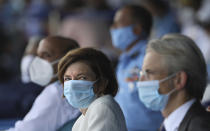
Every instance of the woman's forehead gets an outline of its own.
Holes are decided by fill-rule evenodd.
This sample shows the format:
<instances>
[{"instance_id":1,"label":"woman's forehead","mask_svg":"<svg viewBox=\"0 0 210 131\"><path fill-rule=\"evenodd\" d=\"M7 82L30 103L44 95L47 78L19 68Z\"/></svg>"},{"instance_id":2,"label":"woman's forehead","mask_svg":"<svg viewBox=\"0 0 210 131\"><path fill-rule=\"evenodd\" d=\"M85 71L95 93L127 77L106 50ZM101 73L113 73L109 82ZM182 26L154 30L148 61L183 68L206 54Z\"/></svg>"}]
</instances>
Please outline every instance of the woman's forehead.
<instances>
[{"instance_id":1,"label":"woman's forehead","mask_svg":"<svg viewBox=\"0 0 210 131\"><path fill-rule=\"evenodd\" d=\"M73 63L70 65L69 65L64 74L65 75L77 75L84 74L89 75L94 74L94 73L88 64L84 62L80 61Z\"/></svg>"}]
</instances>

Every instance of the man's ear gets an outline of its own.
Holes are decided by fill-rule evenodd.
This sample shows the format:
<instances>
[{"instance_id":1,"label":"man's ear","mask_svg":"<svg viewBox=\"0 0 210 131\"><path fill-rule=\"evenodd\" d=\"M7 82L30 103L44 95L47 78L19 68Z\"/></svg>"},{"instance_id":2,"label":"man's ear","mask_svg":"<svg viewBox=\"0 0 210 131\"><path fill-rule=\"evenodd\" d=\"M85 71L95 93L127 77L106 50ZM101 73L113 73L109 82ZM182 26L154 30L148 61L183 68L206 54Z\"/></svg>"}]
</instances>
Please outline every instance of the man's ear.
<instances>
[{"instance_id":1,"label":"man's ear","mask_svg":"<svg viewBox=\"0 0 210 131\"><path fill-rule=\"evenodd\" d=\"M178 73L177 72L176 77L174 83L177 90L181 90L182 89L186 86L187 82L187 73L183 71L182 71Z\"/></svg>"},{"instance_id":2,"label":"man's ear","mask_svg":"<svg viewBox=\"0 0 210 131\"><path fill-rule=\"evenodd\" d=\"M135 24L133 30L134 34L139 35L141 35L142 31L142 26L139 24Z\"/></svg>"}]
</instances>

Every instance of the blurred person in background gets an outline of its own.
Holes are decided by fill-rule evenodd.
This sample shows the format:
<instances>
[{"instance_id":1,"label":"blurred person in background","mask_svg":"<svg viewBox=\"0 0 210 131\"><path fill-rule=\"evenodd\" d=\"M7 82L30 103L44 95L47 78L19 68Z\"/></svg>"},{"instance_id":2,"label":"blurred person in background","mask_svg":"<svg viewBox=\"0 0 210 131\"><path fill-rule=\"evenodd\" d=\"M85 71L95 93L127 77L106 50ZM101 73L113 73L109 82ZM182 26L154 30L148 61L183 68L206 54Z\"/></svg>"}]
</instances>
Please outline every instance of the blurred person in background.
<instances>
[{"instance_id":1,"label":"blurred person in background","mask_svg":"<svg viewBox=\"0 0 210 131\"><path fill-rule=\"evenodd\" d=\"M63 6L63 11L65 10L64 14L60 13L60 21L58 20L60 24L57 28L58 34L65 37L71 38L75 40L79 43L81 47L93 47L102 50L113 62L115 66L117 62L117 58L120 52L112 47L109 31L109 28L114 14L114 10L109 7L106 0L80 0L66 1L64 0L65 6ZM54 27L56 26L52 26L50 27Z\"/></svg>"},{"instance_id":2,"label":"blurred person in background","mask_svg":"<svg viewBox=\"0 0 210 131\"><path fill-rule=\"evenodd\" d=\"M55 26L59 29L60 23L62 28L62 23L69 23L64 21L69 21L69 19L74 19L74 17L80 17L90 19L97 21L105 22L109 24L111 23L114 13L113 9L110 8L107 3L106 0L65 0L58 1L56 0L51 0L51 3L54 8L54 9L51 14L50 17L51 20L48 22L53 23L53 22L59 24ZM57 19L57 22L55 17L59 17ZM66 24L65 25L66 27Z\"/></svg>"},{"instance_id":3,"label":"blurred person in background","mask_svg":"<svg viewBox=\"0 0 210 131\"><path fill-rule=\"evenodd\" d=\"M164 35L170 33L175 33L180 32L180 26L178 22L178 20L175 13L171 8L168 1L162 0L143 0L142 3L142 5L150 11L153 17L153 27L151 33L151 38L159 38Z\"/></svg>"},{"instance_id":4,"label":"blurred person in background","mask_svg":"<svg viewBox=\"0 0 210 131\"><path fill-rule=\"evenodd\" d=\"M6 30L7 30L8 33L10 33L14 32L15 28L15 20L17 20L16 13L16 12L13 8L11 4L10 0L0 0L0 28L2 28Z\"/></svg>"},{"instance_id":5,"label":"blurred person in background","mask_svg":"<svg viewBox=\"0 0 210 131\"><path fill-rule=\"evenodd\" d=\"M72 131L112 131L110 130L117 131L127 131L127 130L123 113L120 107L114 99L115 96L118 90L118 86L114 71L112 67L111 62L101 51L91 48L79 48L81 49L76 49L67 53L62 59L59 63L58 68L58 75L60 80L64 87L64 95L68 102L75 108L79 108L82 114L77 120L73 126Z\"/></svg>"},{"instance_id":6,"label":"blurred person in background","mask_svg":"<svg viewBox=\"0 0 210 131\"><path fill-rule=\"evenodd\" d=\"M52 2L51 2L54 7L57 7L57 11L60 13L62 20L64 17L64 19L70 16L78 15L83 16L89 17L93 17L97 19L102 19L111 21L114 14L113 10L109 7L106 0L69 0L61 0L61 2L55 1L57 0L52 0Z\"/></svg>"},{"instance_id":7,"label":"blurred person in background","mask_svg":"<svg viewBox=\"0 0 210 131\"><path fill-rule=\"evenodd\" d=\"M37 55L37 53L38 45L41 39L41 37L35 36L30 38L28 43L26 46L23 57L22 57L20 65L21 77L21 82L23 86L18 90L22 90L21 93L22 97L21 102L22 107L23 107L22 111L23 113L22 117L24 117L29 110L30 110L33 103L36 98L41 92L44 88L43 87L32 82L31 81L29 73L29 69L31 64L33 60Z\"/></svg>"},{"instance_id":8,"label":"blurred person in background","mask_svg":"<svg viewBox=\"0 0 210 131\"><path fill-rule=\"evenodd\" d=\"M24 118L23 120L17 121L14 128L11 128L7 131L16 131L20 130L35 131L50 131L57 130L67 122L74 119L79 115L79 111L68 104L66 100L62 98L63 92L62 85L58 82L57 75L57 65L59 61L68 51L80 47L74 40L62 37L56 36L50 36L41 40L38 47L37 52L38 56L34 58L29 68L29 72L31 81L37 84L45 87L41 93L36 99L31 109Z\"/></svg>"},{"instance_id":9,"label":"blurred person in background","mask_svg":"<svg viewBox=\"0 0 210 131\"><path fill-rule=\"evenodd\" d=\"M109 31L109 27L107 23L101 20L97 20L89 18L79 17L74 17L72 18L66 19L63 23L61 28L59 32L60 35L74 39L79 43L81 47L95 47L97 48L109 46L111 45L107 42L110 42Z\"/></svg>"},{"instance_id":10,"label":"blurred person in background","mask_svg":"<svg viewBox=\"0 0 210 131\"><path fill-rule=\"evenodd\" d=\"M1 60L0 67L0 118L0 130L2 126L3 127L7 127L10 126L15 123L14 122L14 121L23 117L28 111L34 99L32 95L29 93L31 93L36 96L36 92L33 92L33 89L37 91L36 86L32 86L31 89L27 88L27 85L23 84L20 79L19 70L19 60L20 60L18 52L22 52L20 47L16 47L19 43L20 41L11 35L6 32L2 29L0 29L0 41L1 45L0 52L0 62ZM23 99L26 98L30 98L26 100Z\"/></svg>"},{"instance_id":11,"label":"blurred person in background","mask_svg":"<svg viewBox=\"0 0 210 131\"><path fill-rule=\"evenodd\" d=\"M158 129L163 119L160 111L153 111L145 107L143 103L139 100L137 87L136 86L136 82L139 76L138 69L141 68L144 56L148 37L150 36L150 32L152 27L152 17L149 11L141 6L132 5L128 5L121 8L116 12L113 23L110 30L112 39L113 46L122 51L122 53L119 59L119 62L117 66L117 78L120 90L116 96L116 100L119 104L125 116L126 124L129 131L137 131L142 130L153 131Z\"/></svg>"},{"instance_id":12,"label":"blurred person in background","mask_svg":"<svg viewBox=\"0 0 210 131\"><path fill-rule=\"evenodd\" d=\"M143 64L142 69L140 73L140 80L137 84L139 95L140 100L144 103L146 107L155 111L161 111L165 119L161 127L161 131L210 131L210 112L207 112L205 108L201 104L201 100L207 84L207 75L206 64L203 56L200 50L194 42L193 40L186 36L178 34L168 34L159 39L149 41L146 51L146 53Z\"/></svg>"},{"instance_id":13,"label":"blurred person in background","mask_svg":"<svg viewBox=\"0 0 210 131\"><path fill-rule=\"evenodd\" d=\"M35 37L31 37L29 40L28 44L26 46L23 56L21 60L21 68L20 66L21 74L21 79L23 83L28 83L30 82L29 69L30 65L33 60L37 55L37 51L39 42L40 42L41 38L34 36Z\"/></svg>"},{"instance_id":14,"label":"blurred person in background","mask_svg":"<svg viewBox=\"0 0 210 131\"><path fill-rule=\"evenodd\" d=\"M5 106L0 106L0 119L5 118L11 118L22 117L22 115L26 112L22 110L24 109L21 96L24 94L24 84L20 81L20 77L18 73L19 71L19 53L18 55L15 49L16 46L14 44L18 44L18 40L17 39L17 43L14 43L14 40L10 37L14 38L12 36L8 34L2 29L0 29L0 40L1 44L0 53L0 61L1 59L0 68L0 104ZM17 52L21 52L21 49L20 51ZM21 48L16 48L19 49Z\"/></svg>"},{"instance_id":15,"label":"blurred person in background","mask_svg":"<svg viewBox=\"0 0 210 131\"><path fill-rule=\"evenodd\" d=\"M13 62L12 60L13 56L12 49L12 43L10 39L10 37L1 27L0 29L0 39L1 43L0 54L0 58L2 62L0 64L0 81L4 82L5 81L9 80L13 75L15 71L12 67Z\"/></svg>"},{"instance_id":16,"label":"blurred person in background","mask_svg":"<svg viewBox=\"0 0 210 131\"><path fill-rule=\"evenodd\" d=\"M210 37L210 15L209 11L210 1L208 0L203 0L203 1L200 8L198 9L197 13L194 14L194 24L191 25L185 28L183 28L182 34L184 34L188 36L194 40L199 48L200 48L204 56L205 60L207 64L207 69L209 74L210 72ZM208 81L210 80L210 76L208 76Z\"/></svg>"},{"instance_id":17,"label":"blurred person in background","mask_svg":"<svg viewBox=\"0 0 210 131\"><path fill-rule=\"evenodd\" d=\"M209 14L210 10L209 8L210 4L210 1L208 0L203 0L203 3L201 7L198 11L196 15L196 19L198 24L201 28L200 27L200 31L197 31L197 37L195 36L191 36L197 43L201 50L203 54L207 64L208 76L208 82L210 82L210 12Z\"/></svg>"},{"instance_id":18,"label":"blurred person in background","mask_svg":"<svg viewBox=\"0 0 210 131\"><path fill-rule=\"evenodd\" d=\"M51 5L48 1L49 0L2 0L2 3L0 3L0 26L6 30L9 34L14 35L14 34L23 35L28 39L33 36L42 36L47 35L48 31L48 16L51 10L52 10Z\"/></svg>"},{"instance_id":19,"label":"blurred person in background","mask_svg":"<svg viewBox=\"0 0 210 131\"><path fill-rule=\"evenodd\" d=\"M0 92L0 105L1 103L0 110L0 117L1 119L6 118L17 117L21 117L19 116L20 111L19 105L20 100L20 96L17 91L20 86L20 82L19 84L15 79L17 79L14 77L15 73L13 59L15 58L12 54L12 48L11 50L12 44L10 38L4 31L0 29L0 41L1 45L0 52ZM11 94L12 92L12 96Z\"/></svg>"},{"instance_id":20,"label":"blurred person in background","mask_svg":"<svg viewBox=\"0 0 210 131\"><path fill-rule=\"evenodd\" d=\"M208 77L208 84L203 97L202 101L203 105L205 105L207 109L207 111L210 111L210 15L209 11L210 11L209 7L210 5L210 1L208 0L203 0L202 6L200 8L196 14L196 21L198 25L199 28L200 26L199 30L197 30L194 36L189 36L197 42L198 46L201 50L203 54L207 65Z\"/></svg>"},{"instance_id":21,"label":"blurred person in background","mask_svg":"<svg viewBox=\"0 0 210 131\"><path fill-rule=\"evenodd\" d=\"M175 10L177 14L179 23L181 23L182 28L184 28L192 25L193 23L194 25L195 19L195 15L200 8L203 2L203 0L177 0L172 2L175 2L173 3L172 3Z\"/></svg>"},{"instance_id":22,"label":"blurred person in background","mask_svg":"<svg viewBox=\"0 0 210 131\"><path fill-rule=\"evenodd\" d=\"M112 47L111 40L110 36L109 31L110 24L106 21L102 19L95 19L91 17L75 16L74 17L70 17L64 20L59 31L59 35L66 37L71 38L75 40L79 43L81 47L93 47L99 49L105 53L111 60L112 61L114 66L116 66L117 61L119 54L120 51Z\"/></svg>"},{"instance_id":23,"label":"blurred person in background","mask_svg":"<svg viewBox=\"0 0 210 131\"><path fill-rule=\"evenodd\" d=\"M27 38L30 38L32 36L47 36L49 34L48 23L48 19L49 15L52 10L52 8L50 2L47 0L29 0L29 1L25 9L25 12L23 12L23 17L24 21L22 21L22 24L24 24L24 31Z\"/></svg>"}]
</instances>

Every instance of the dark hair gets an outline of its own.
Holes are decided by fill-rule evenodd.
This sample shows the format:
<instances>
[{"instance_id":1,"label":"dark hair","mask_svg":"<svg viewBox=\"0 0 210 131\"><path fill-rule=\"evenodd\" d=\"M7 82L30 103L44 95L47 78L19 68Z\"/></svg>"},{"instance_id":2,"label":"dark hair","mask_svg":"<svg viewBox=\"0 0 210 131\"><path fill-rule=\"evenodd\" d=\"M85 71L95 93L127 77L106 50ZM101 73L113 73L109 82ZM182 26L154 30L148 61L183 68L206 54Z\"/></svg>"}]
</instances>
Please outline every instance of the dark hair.
<instances>
[{"instance_id":1,"label":"dark hair","mask_svg":"<svg viewBox=\"0 0 210 131\"><path fill-rule=\"evenodd\" d=\"M116 94L118 90L118 86L114 71L111 64L110 60L100 51L92 48L80 48L68 52L61 60L58 65L58 77L62 84L63 82L64 84L64 79L63 77L66 70L70 65L76 62L81 61L85 62L92 70L96 75L96 76L98 79L96 83L97 87L95 88L94 89L95 94L98 96L109 94L113 96L113 98Z\"/></svg>"},{"instance_id":2,"label":"dark hair","mask_svg":"<svg viewBox=\"0 0 210 131\"><path fill-rule=\"evenodd\" d=\"M146 36L147 38L150 34L150 33L152 26L152 16L150 12L148 10L141 6L137 5L127 5L124 7L122 8L126 8L130 10L131 12L131 16L134 22L136 22L140 24L141 25Z\"/></svg>"}]
</instances>

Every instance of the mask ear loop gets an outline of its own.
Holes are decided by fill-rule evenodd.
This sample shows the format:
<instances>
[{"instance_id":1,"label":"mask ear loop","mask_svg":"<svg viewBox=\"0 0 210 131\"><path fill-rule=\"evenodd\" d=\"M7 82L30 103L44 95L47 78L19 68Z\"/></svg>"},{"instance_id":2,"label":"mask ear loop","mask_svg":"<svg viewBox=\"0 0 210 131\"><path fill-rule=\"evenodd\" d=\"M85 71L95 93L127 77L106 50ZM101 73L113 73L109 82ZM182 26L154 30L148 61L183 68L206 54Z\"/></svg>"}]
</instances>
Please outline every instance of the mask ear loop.
<instances>
[{"instance_id":1,"label":"mask ear loop","mask_svg":"<svg viewBox=\"0 0 210 131\"><path fill-rule=\"evenodd\" d=\"M164 78L158 82L160 83L170 79L174 77L177 73L175 73L171 75L166 77L167 78Z\"/></svg>"},{"instance_id":2,"label":"mask ear loop","mask_svg":"<svg viewBox=\"0 0 210 131\"><path fill-rule=\"evenodd\" d=\"M176 76L177 73L175 73L159 81L159 83L163 82L172 78ZM166 94L163 95L169 95L173 93L176 89L175 88L173 89Z\"/></svg>"},{"instance_id":3,"label":"mask ear loop","mask_svg":"<svg viewBox=\"0 0 210 131\"><path fill-rule=\"evenodd\" d=\"M51 61L51 65L57 64L60 60L62 58L60 58L56 60L52 62Z\"/></svg>"},{"instance_id":4,"label":"mask ear loop","mask_svg":"<svg viewBox=\"0 0 210 131\"><path fill-rule=\"evenodd\" d=\"M59 63L59 62L61 58L58 59L50 63L52 66L58 63ZM53 75L52 79L56 78L58 76L58 72L54 74Z\"/></svg>"}]
</instances>

